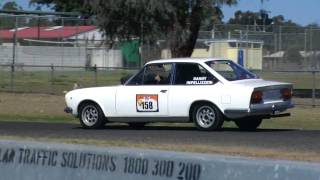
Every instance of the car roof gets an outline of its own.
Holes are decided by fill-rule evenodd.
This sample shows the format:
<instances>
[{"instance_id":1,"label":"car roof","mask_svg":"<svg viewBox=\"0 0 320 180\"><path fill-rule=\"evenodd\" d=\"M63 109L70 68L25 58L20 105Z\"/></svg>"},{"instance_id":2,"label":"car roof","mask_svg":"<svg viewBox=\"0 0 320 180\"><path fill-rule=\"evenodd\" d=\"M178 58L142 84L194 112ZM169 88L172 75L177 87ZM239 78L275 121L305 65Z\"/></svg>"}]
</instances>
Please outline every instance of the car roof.
<instances>
[{"instance_id":1,"label":"car roof","mask_svg":"<svg viewBox=\"0 0 320 180\"><path fill-rule=\"evenodd\" d=\"M161 63L170 63L179 62L181 63L186 62L190 63L191 62L195 63L211 61L216 60L229 60L225 58L172 58L170 59L166 59L154 60L147 63L145 64Z\"/></svg>"}]
</instances>

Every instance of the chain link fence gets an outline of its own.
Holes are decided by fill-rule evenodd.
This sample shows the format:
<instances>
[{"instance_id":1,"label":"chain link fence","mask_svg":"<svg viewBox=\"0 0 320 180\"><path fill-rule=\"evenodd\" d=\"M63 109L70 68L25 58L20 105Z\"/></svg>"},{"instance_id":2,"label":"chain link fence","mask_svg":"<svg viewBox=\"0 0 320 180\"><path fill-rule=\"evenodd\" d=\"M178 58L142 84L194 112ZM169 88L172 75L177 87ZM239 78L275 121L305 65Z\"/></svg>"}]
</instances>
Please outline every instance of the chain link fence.
<instances>
[{"instance_id":1,"label":"chain link fence","mask_svg":"<svg viewBox=\"0 0 320 180\"><path fill-rule=\"evenodd\" d=\"M55 65L47 66L37 66L33 65L15 66L15 72L11 71L12 68L11 65L0 65L0 71L1 75L0 82L0 91L8 92L41 93L56 94L61 95L75 88L80 88L98 86L117 85L121 84L121 78L131 75L135 74L138 69L130 68L122 68L96 67L89 68L77 66L53 66Z\"/></svg>"},{"instance_id":2,"label":"chain link fence","mask_svg":"<svg viewBox=\"0 0 320 180\"><path fill-rule=\"evenodd\" d=\"M213 30L211 31L204 31L200 32L200 38L205 39L211 38L218 39L235 39L245 41L259 41L263 42L262 56L263 66L263 70L276 71L296 71L298 70L311 71L320 69L320 30L318 27L282 26L271 25L267 26L239 25L214 25Z\"/></svg>"},{"instance_id":3,"label":"chain link fence","mask_svg":"<svg viewBox=\"0 0 320 180\"><path fill-rule=\"evenodd\" d=\"M105 35L97 28L95 20L92 20L70 17L23 15L14 15L0 14L0 91L34 92L60 94L71 89L76 84L86 87L119 84L121 77L135 72L145 63L151 60L170 57L168 44L164 35L155 42L139 41L143 36L143 30L140 37L134 38L128 42L116 43L111 47L105 40ZM244 56L253 59L252 61L261 63L261 68L252 68L255 72L265 79L289 82L293 83L298 95L301 91L309 97L313 97L313 105L319 95L320 65L320 29L312 26L308 27L292 26L278 26L274 25L264 26L240 25L223 25L213 25L212 31L200 31L194 52L192 57L210 57L221 56L238 61L237 53L244 50L249 52ZM218 47L215 42L226 42L227 46ZM248 64L243 64L250 69ZM255 50L251 54L250 50Z\"/></svg>"}]
</instances>

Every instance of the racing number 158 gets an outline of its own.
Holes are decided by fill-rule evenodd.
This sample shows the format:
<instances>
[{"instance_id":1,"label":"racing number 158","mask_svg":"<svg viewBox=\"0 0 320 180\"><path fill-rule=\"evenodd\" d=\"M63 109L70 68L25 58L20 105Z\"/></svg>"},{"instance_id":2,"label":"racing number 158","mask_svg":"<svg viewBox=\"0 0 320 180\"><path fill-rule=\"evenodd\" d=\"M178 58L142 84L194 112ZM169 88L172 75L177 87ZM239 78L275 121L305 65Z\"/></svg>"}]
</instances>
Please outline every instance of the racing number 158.
<instances>
[{"instance_id":1,"label":"racing number 158","mask_svg":"<svg viewBox=\"0 0 320 180\"><path fill-rule=\"evenodd\" d=\"M142 104L142 108L146 110L151 109L153 109L153 102L149 101L150 102L143 102Z\"/></svg>"}]
</instances>

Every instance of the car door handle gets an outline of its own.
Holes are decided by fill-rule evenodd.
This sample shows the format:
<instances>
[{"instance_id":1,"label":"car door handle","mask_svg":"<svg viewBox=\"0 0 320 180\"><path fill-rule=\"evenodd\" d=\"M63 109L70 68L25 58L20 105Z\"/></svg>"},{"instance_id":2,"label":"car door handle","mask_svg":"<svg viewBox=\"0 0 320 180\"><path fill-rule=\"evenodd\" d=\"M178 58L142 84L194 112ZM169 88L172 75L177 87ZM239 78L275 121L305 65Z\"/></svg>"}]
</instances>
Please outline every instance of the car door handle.
<instances>
[{"instance_id":1,"label":"car door handle","mask_svg":"<svg viewBox=\"0 0 320 180\"><path fill-rule=\"evenodd\" d=\"M161 90L160 92L162 93L166 93L168 91L166 90Z\"/></svg>"}]
</instances>

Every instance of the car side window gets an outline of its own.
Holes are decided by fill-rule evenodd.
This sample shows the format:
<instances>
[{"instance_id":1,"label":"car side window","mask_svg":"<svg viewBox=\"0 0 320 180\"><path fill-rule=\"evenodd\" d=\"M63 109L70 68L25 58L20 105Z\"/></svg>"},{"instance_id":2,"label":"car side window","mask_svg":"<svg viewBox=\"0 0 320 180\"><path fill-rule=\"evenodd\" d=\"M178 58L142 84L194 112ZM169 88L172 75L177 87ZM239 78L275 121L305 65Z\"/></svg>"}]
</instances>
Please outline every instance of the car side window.
<instances>
[{"instance_id":1,"label":"car side window","mask_svg":"<svg viewBox=\"0 0 320 180\"><path fill-rule=\"evenodd\" d=\"M131 79L127 84L128 85L142 85L143 79L144 69L142 70Z\"/></svg>"},{"instance_id":2,"label":"car side window","mask_svg":"<svg viewBox=\"0 0 320 180\"><path fill-rule=\"evenodd\" d=\"M166 85L171 83L171 76L172 68L172 64L167 64L163 63L165 64L151 64L147 66L146 67L144 72L143 81L143 85Z\"/></svg>"},{"instance_id":3,"label":"car side window","mask_svg":"<svg viewBox=\"0 0 320 180\"><path fill-rule=\"evenodd\" d=\"M219 63L221 64L215 63L217 64L212 64L211 67L213 69L217 72L219 73L228 80L233 80L237 79L237 75L230 65L226 63Z\"/></svg>"},{"instance_id":4,"label":"car side window","mask_svg":"<svg viewBox=\"0 0 320 180\"><path fill-rule=\"evenodd\" d=\"M160 64L152 64L145 66L143 70L142 70L130 80L127 84L128 85L164 85L169 84L171 83L172 69L172 64L164 63Z\"/></svg>"},{"instance_id":5,"label":"car side window","mask_svg":"<svg viewBox=\"0 0 320 180\"><path fill-rule=\"evenodd\" d=\"M213 75L200 65L195 63L177 63L175 67L176 70L174 84L177 85L203 85L214 84L218 81L217 80Z\"/></svg>"}]
</instances>

